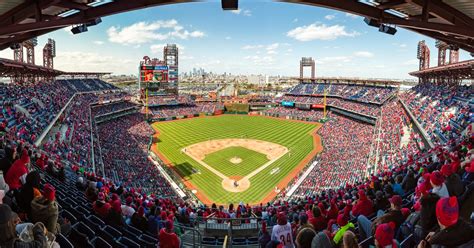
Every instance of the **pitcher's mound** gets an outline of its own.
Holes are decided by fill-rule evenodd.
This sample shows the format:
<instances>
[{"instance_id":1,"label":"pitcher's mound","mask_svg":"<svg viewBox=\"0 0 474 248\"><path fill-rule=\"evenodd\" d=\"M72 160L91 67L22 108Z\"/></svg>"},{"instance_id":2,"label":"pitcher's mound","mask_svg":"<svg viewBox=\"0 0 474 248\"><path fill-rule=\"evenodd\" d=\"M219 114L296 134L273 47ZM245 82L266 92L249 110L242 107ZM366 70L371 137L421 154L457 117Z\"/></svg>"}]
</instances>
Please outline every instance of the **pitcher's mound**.
<instances>
[{"instance_id":1,"label":"pitcher's mound","mask_svg":"<svg viewBox=\"0 0 474 248\"><path fill-rule=\"evenodd\" d=\"M230 159L230 162L234 164L238 164L242 162L242 159L239 157L234 157Z\"/></svg>"},{"instance_id":2,"label":"pitcher's mound","mask_svg":"<svg viewBox=\"0 0 474 248\"><path fill-rule=\"evenodd\" d=\"M246 190L250 187L250 181L246 178L244 178L240 176L232 176L227 178L222 181L222 187L226 190L230 192L242 192Z\"/></svg>"}]
</instances>

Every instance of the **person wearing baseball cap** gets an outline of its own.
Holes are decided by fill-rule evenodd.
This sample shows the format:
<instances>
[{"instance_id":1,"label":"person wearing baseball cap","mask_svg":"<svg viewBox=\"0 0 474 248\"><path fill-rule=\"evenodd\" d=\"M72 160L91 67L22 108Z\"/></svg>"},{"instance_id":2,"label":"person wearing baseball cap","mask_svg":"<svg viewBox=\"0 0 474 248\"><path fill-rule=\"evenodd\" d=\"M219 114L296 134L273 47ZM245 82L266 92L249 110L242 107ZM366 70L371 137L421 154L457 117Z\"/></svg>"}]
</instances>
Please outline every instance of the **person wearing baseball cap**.
<instances>
[{"instance_id":1,"label":"person wearing baseball cap","mask_svg":"<svg viewBox=\"0 0 474 248\"><path fill-rule=\"evenodd\" d=\"M294 248L293 238L291 225L288 221L285 212L281 212L277 213L277 225L274 225L272 230L271 239L271 240L281 242L285 248Z\"/></svg>"},{"instance_id":2,"label":"person wearing baseball cap","mask_svg":"<svg viewBox=\"0 0 474 248\"><path fill-rule=\"evenodd\" d=\"M0 204L0 247L47 247L48 245L45 235L47 231L43 225L34 225L33 230L32 228L34 241L29 242L25 242L19 239L17 235L16 229L16 225L20 222L17 214L11 210L9 206L5 204Z\"/></svg>"},{"instance_id":3,"label":"person wearing baseball cap","mask_svg":"<svg viewBox=\"0 0 474 248\"><path fill-rule=\"evenodd\" d=\"M366 217L362 215L358 217L359 230L361 239L365 239L375 233L375 229L379 225L385 223L394 222L396 225L396 231L404 221L404 217L401 211L402 205L402 198L398 195L393 195L389 200L391 207L384 215L380 210L377 216L373 223Z\"/></svg>"},{"instance_id":4,"label":"person wearing baseball cap","mask_svg":"<svg viewBox=\"0 0 474 248\"><path fill-rule=\"evenodd\" d=\"M444 184L445 179L443 175L439 171L435 171L430 174L430 182L433 188L432 187L432 192L436 194L442 198L445 197L449 197L449 193L445 183Z\"/></svg>"},{"instance_id":5,"label":"person wearing baseball cap","mask_svg":"<svg viewBox=\"0 0 474 248\"><path fill-rule=\"evenodd\" d=\"M474 238L474 227L463 220L459 218L459 205L456 197L451 197L441 198L436 205L436 215L439 227L439 230L429 233L424 240L420 242L419 248L429 247L426 244L448 247L456 247L471 242Z\"/></svg>"}]
</instances>

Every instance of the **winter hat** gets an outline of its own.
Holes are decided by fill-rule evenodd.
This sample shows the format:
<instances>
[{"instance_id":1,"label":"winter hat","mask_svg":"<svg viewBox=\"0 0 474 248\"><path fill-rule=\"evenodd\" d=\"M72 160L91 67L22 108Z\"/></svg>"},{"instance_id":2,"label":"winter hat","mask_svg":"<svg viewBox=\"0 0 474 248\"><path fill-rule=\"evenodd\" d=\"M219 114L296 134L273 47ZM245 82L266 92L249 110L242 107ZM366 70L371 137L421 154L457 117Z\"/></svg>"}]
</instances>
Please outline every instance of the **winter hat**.
<instances>
[{"instance_id":1,"label":"winter hat","mask_svg":"<svg viewBox=\"0 0 474 248\"><path fill-rule=\"evenodd\" d=\"M130 196L126 198L126 205L130 205L133 201L133 198Z\"/></svg>"},{"instance_id":2,"label":"winter hat","mask_svg":"<svg viewBox=\"0 0 474 248\"><path fill-rule=\"evenodd\" d=\"M103 192L100 192L98 195L98 200L100 201L104 201L105 200L105 196Z\"/></svg>"},{"instance_id":3,"label":"winter hat","mask_svg":"<svg viewBox=\"0 0 474 248\"><path fill-rule=\"evenodd\" d=\"M457 199L455 196L451 196L453 197L446 197L439 200L438 201L436 205L436 215L439 222L443 225L447 227L451 226L457 223L459 215L459 207Z\"/></svg>"},{"instance_id":4,"label":"winter hat","mask_svg":"<svg viewBox=\"0 0 474 248\"><path fill-rule=\"evenodd\" d=\"M285 213L283 212L279 212L277 215L277 224L280 225L286 225L287 223L287 217Z\"/></svg>"},{"instance_id":5,"label":"winter hat","mask_svg":"<svg viewBox=\"0 0 474 248\"><path fill-rule=\"evenodd\" d=\"M442 174L438 171L433 171L435 172L432 172L430 176L430 180L433 185L438 186L442 185L443 181L444 183L444 178Z\"/></svg>"},{"instance_id":6,"label":"winter hat","mask_svg":"<svg viewBox=\"0 0 474 248\"><path fill-rule=\"evenodd\" d=\"M51 185L46 183L43 189L43 193L42 193L44 197L50 201L54 201L55 199L55 188Z\"/></svg>"},{"instance_id":7,"label":"winter hat","mask_svg":"<svg viewBox=\"0 0 474 248\"><path fill-rule=\"evenodd\" d=\"M395 231L396 224L393 222L389 222L391 223L386 223L378 225L375 234L375 238L379 244L380 246L384 247L389 245L393 243L393 242Z\"/></svg>"},{"instance_id":8,"label":"winter hat","mask_svg":"<svg viewBox=\"0 0 474 248\"><path fill-rule=\"evenodd\" d=\"M342 227L348 224L348 217L347 219L346 215L342 214L339 214L337 218L337 224L341 227Z\"/></svg>"}]
</instances>

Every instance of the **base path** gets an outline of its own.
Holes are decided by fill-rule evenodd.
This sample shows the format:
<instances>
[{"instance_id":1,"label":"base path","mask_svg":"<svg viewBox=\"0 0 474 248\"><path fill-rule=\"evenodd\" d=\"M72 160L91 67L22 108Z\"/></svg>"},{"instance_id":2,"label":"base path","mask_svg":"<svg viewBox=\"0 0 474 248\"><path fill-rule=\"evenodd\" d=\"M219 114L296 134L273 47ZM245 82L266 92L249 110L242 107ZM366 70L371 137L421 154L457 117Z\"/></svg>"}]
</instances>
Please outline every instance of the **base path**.
<instances>
[{"instance_id":1,"label":"base path","mask_svg":"<svg viewBox=\"0 0 474 248\"><path fill-rule=\"evenodd\" d=\"M241 192L247 190L250 186L250 178L259 173L288 152L288 148L285 147L278 144L261 140L249 139L219 139L217 140L211 140L198 143L185 147L181 151L213 173L223 179L222 186L225 190L232 192ZM206 155L230 147L235 147L239 147L238 146L261 153L265 154L269 160L269 161L242 178L231 178L226 176L203 161Z\"/></svg>"}]
</instances>

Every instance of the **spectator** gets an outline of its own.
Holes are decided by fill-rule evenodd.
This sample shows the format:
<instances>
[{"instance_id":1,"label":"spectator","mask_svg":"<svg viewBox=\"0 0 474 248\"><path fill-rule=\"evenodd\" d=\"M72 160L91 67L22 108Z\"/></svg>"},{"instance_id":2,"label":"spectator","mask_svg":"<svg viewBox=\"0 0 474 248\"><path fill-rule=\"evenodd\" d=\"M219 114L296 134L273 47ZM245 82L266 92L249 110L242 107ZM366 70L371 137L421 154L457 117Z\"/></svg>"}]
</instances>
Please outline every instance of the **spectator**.
<instances>
[{"instance_id":1,"label":"spectator","mask_svg":"<svg viewBox=\"0 0 474 248\"><path fill-rule=\"evenodd\" d=\"M43 191L42 196L34 199L31 203L31 220L34 222L40 222L44 223L48 231L57 234L61 231L61 227L58 223L58 217L59 213L57 201L56 203L55 198L55 188L49 184L45 184Z\"/></svg>"},{"instance_id":2,"label":"spectator","mask_svg":"<svg viewBox=\"0 0 474 248\"><path fill-rule=\"evenodd\" d=\"M124 224L122 213L121 202L119 201L115 201L110 205L112 205L108 215L105 219L105 223L114 227L122 227Z\"/></svg>"},{"instance_id":3,"label":"spectator","mask_svg":"<svg viewBox=\"0 0 474 248\"><path fill-rule=\"evenodd\" d=\"M374 211L377 212L380 210L383 211L391 206L389 201L383 192L379 190L375 194L374 207Z\"/></svg>"},{"instance_id":4,"label":"spectator","mask_svg":"<svg viewBox=\"0 0 474 248\"><path fill-rule=\"evenodd\" d=\"M403 215L401 211L402 199L399 195L395 195L390 199L391 207L386 214L381 215L378 213L377 217L373 223L366 217L361 214L358 218L359 230L362 240L370 236L375 233L375 230L378 225L385 223L394 222L396 225L396 231L404 221Z\"/></svg>"},{"instance_id":5,"label":"spectator","mask_svg":"<svg viewBox=\"0 0 474 248\"><path fill-rule=\"evenodd\" d=\"M179 248L180 246L180 241L177 235L173 232L174 228L173 223L172 221L166 221L165 227L160 230L159 236L160 244L160 248Z\"/></svg>"},{"instance_id":6,"label":"spectator","mask_svg":"<svg viewBox=\"0 0 474 248\"><path fill-rule=\"evenodd\" d=\"M95 214L104 219L109 215L109 212L111 208L111 206L110 204L106 202L105 195L102 191L98 195L98 197L97 201L94 202L92 207Z\"/></svg>"},{"instance_id":7,"label":"spectator","mask_svg":"<svg viewBox=\"0 0 474 248\"><path fill-rule=\"evenodd\" d=\"M403 178L403 176L401 175L399 175L395 177L395 182L392 186L393 188L393 192L398 195L403 196L405 194L401 184L402 184Z\"/></svg>"},{"instance_id":8,"label":"spectator","mask_svg":"<svg viewBox=\"0 0 474 248\"><path fill-rule=\"evenodd\" d=\"M281 242L285 248L294 248L294 244L293 241L291 224L289 223L288 222L286 214L283 212L279 212L277 215L277 225L273 226L271 237L271 240L274 241Z\"/></svg>"},{"instance_id":9,"label":"spectator","mask_svg":"<svg viewBox=\"0 0 474 248\"><path fill-rule=\"evenodd\" d=\"M318 232L324 230L327 226L327 222L325 217L323 215L322 217L321 211L318 206L313 206L312 211L312 217L309 221L312 226L313 226L315 231Z\"/></svg>"},{"instance_id":10,"label":"spectator","mask_svg":"<svg viewBox=\"0 0 474 248\"><path fill-rule=\"evenodd\" d=\"M41 196L40 188L41 178L39 172L35 171L29 172L26 178L26 182L21 188L18 194L17 195L16 200L20 209L21 212L26 213L29 218L31 218L31 204L33 200L34 199Z\"/></svg>"},{"instance_id":11,"label":"spectator","mask_svg":"<svg viewBox=\"0 0 474 248\"><path fill-rule=\"evenodd\" d=\"M144 214L144 208L145 207L141 206L137 209L139 210L133 214L131 218L131 225L140 230L144 233L147 229L147 220ZM171 219L170 221L172 221Z\"/></svg>"},{"instance_id":12,"label":"spectator","mask_svg":"<svg viewBox=\"0 0 474 248\"><path fill-rule=\"evenodd\" d=\"M297 236L299 232L305 228L312 228L310 229L314 230L314 226L313 228L312 224L308 223L308 215L307 217L306 213L300 213L299 218L299 226L295 234L295 236ZM310 243L312 239L313 238L311 238Z\"/></svg>"},{"instance_id":13,"label":"spectator","mask_svg":"<svg viewBox=\"0 0 474 248\"><path fill-rule=\"evenodd\" d=\"M425 239L421 241L418 247L421 248L428 247L427 244L451 247L459 246L466 243L474 239L474 230L473 226L458 218L459 216L459 207L457 199L453 196L440 199L436 205L436 215L440 229L436 231L428 234Z\"/></svg>"},{"instance_id":14,"label":"spectator","mask_svg":"<svg viewBox=\"0 0 474 248\"><path fill-rule=\"evenodd\" d=\"M445 183L444 182L444 178L440 171L435 171L430 174L430 182L432 187L432 192L436 194L441 198L445 197L449 197L449 194Z\"/></svg>"},{"instance_id":15,"label":"spectator","mask_svg":"<svg viewBox=\"0 0 474 248\"><path fill-rule=\"evenodd\" d=\"M369 199L367 197L364 190L359 190L358 193L359 199L354 203L354 207L352 209L352 214L355 218L356 217L360 215L369 216L373 213L373 202Z\"/></svg>"},{"instance_id":16,"label":"spectator","mask_svg":"<svg viewBox=\"0 0 474 248\"><path fill-rule=\"evenodd\" d=\"M338 228L334 230L334 228L333 230L334 236L333 240L336 245L339 245L342 240L344 234L348 231L354 231L355 227L353 223L348 221L348 217L344 214L339 214L337 218L337 224ZM334 233L334 231L335 231L337 232Z\"/></svg>"},{"instance_id":17,"label":"spectator","mask_svg":"<svg viewBox=\"0 0 474 248\"><path fill-rule=\"evenodd\" d=\"M437 228L436 207L436 202L440 199L438 195L432 193L428 193L430 194L423 195L420 200L421 208L419 222L418 220L417 225L421 228L415 228L415 233L417 240L423 239L428 233L433 231Z\"/></svg>"},{"instance_id":18,"label":"spectator","mask_svg":"<svg viewBox=\"0 0 474 248\"><path fill-rule=\"evenodd\" d=\"M34 240L30 242L25 242L20 240L17 235L16 231L16 227L20 220L19 219L17 214L13 212L9 206L4 204L0 204L0 247L4 247L23 248L23 247L40 248L47 247L47 240L45 236L47 230L41 225L35 225L33 228L33 236Z\"/></svg>"},{"instance_id":19,"label":"spectator","mask_svg":"<svg viewBox=\"0 0 474 248\"><path fill-rule=\"evenodd\" d=\"M3 172L4 175L6 175L8 171L14 162L15 157L16 155L16 151L14 147L10 146L6 146L4 150L5 150L5 156L1 159L0 160L0 171Z\"/></svg>"},{"instance_id":20,"label":"spectator","mask_svg":"<svg viewBox=\"0 0 474 248\"><path fill-rule=\"evenodd\" d=\"M295 240L296 246L298 248L302 248L311 247L312 241L316 234L316 233L312 227L305 227L299 231L296 237L296 242Z\"/></svg>"},{"instance_id":21,"label":"spectator","mask_svg":"<svg viewBox=\"0 0 474 248\"><path fill-rule=\"evenodd\" d=\"M133 198L130 196L126 198L126 204L124 205L122 205L122 214L127 218L131 218L134 213L135 213L135 209L131 206L133 202Z\"/></svg>"},{"instance_id":22,"label":"spectator","mask_svg":"<svg viewBox=\"0 0 474 248\"><path fill-rule=\"evenodd\" d=\"M344 248L359 248L356 236L355 235L352 231L346 231L343 236L343 242L341 247Z\"/></svg>"},{"instance_id":23,"label":"spectator","mask_svg":"<svg viewBox=\"0 0 474 248\"><path fill-rule=\"evenodd\" d=\"M269 233L268 234L267 226L265 221L262 221L261 233L259 237L259 242L260 248L265 248L267 244L271 239L271 237Z\"/></svg>"},{"instance_id":24,"label":"spectator","mask_svg":"<svg viewBox=\"0 0 474 248\"><path fill-rule=\"evenodd\" d=\"M441 174L446 178L445 182L448 192L450 196L457 196L457 197L462 195L464 191L464 185L462 184L461 177L456 173L454 171L451 164L444 164L441 168Z\"/></svg>"},{"instance_id":25,"label":"spectator","mask_svg":"<svg viewBox=\"0 0 474 248\"><path fill-rule=\"evenodd\" d=\"M20 188L22 184L26 181L26 177L28 173L28 170L27 165L30 161L30 159L28 155L28 151L25 149L23 149L21 157L13 163L11 167L8 171L5 177L5 181L9 186L10 190L16 190Z\"/></svg>"},{"instance_id":26,"label":"spectator","mask_svg":"<svg viewBox=\"0 0 474 248\"><path fill-rule=\"evenodd\" d=\"M388 222L390 223L386 223L378 225L375 232L375 247L378 248L395 248L399 247L399 245L398 241L394 239L395 233L395 228L396 226L394 222Z\"/></svg>"}]
</instances>

